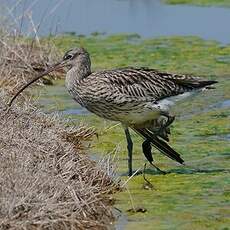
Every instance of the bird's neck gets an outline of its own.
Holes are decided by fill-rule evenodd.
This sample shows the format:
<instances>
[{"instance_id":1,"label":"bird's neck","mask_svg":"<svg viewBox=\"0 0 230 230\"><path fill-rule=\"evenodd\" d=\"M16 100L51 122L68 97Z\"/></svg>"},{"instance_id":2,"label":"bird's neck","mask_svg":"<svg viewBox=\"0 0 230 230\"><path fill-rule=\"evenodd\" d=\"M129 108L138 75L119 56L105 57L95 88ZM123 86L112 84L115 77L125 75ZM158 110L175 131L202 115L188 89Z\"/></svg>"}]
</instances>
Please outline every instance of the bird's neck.
<instances>
[{"instance_id":1,"label":"bird's neck","mask_svg":"<svg viewBox=\"0 0 230 230\"><path fill-rule=\"evenodd\" d=\"M91 69L90 64L86 63L88 64L83 63L79 62L81 63L77 63L77 65L72 67L68 72L67 74L69 74L73 76L76 80L81 80L91 74Z\"/></svg>"},{"instance_id":2,"label":"bird's neck","mask_svg":"<svg viewBox=\"0 0 230 230\"><path fill-rule=\"evenodd\" d=\"M67 73L65 83L67 88L71 94L76 91L79 86L80 88L81 81L89 75L91 74L91 71L90 66L82 65L83 66L78 65L71 68Z\"/></svg>"}]
</instances>

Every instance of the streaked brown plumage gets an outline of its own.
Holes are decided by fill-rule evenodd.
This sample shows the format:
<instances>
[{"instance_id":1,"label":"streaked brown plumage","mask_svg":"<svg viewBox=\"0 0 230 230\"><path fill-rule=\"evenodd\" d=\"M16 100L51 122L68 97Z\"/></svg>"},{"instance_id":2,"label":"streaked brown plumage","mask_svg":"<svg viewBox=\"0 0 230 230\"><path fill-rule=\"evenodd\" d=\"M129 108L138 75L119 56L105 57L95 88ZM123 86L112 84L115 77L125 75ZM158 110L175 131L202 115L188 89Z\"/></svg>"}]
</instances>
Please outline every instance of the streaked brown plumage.
<instances>
[{"instance_id":1,"label":"streaked brown plumage","mask_svg":"<svg viewBox=\"0 0 230 230\"><path fill-rule=\"evenodd\" d=\"M66 83L66 87L73 98L81 105L99 116L107 119L121 122L125 128L125 132L128 144L129 160L129 175L132 175L132 142L128 128L131 128L152 144L165 155L178 162L183 164L183 161L179 154L164 141L168 141L169 125L173 122L174 118L169 113L170 106L172 102L171 99L178 95L183 95L188 92L208 87L217 82L200 79L202 78L186 75L180 75L161 72L153 69L143 68L134 68L130 67L91 73L90 58L88 52L82 48L76 48L67 52L63 58L63 60L52 67L29 83L14 97L10 103L16 98L18 94L30 84L41 77L58 68L67 67ZM148 143L143 146L143 152L151 154Z\"/></svg>"}]
</instances>

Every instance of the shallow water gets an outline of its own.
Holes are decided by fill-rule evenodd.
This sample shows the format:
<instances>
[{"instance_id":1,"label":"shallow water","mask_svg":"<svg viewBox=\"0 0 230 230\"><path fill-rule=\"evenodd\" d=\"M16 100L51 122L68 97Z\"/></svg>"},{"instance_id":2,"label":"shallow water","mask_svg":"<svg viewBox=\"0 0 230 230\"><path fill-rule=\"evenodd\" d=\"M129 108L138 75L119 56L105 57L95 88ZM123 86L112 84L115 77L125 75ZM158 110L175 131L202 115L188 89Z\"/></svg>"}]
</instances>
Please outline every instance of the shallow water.
<instances>
[{"instance_id":1,"label":"shallow water","mask_svg":"<svg viewBox=\"0 0 230 230\"><path fill-rule=\"evenodd\" d=\"M63 115L80 115L89 114L89 111L85 110L87 109L81 108L76 108L78 109L72 108L74 109L66 109L62 111Z\"/></svg>"},{"instance_id":2,"label":"shallow water","mask_svg":"<svg viewBox=\"0 0 230 230\"><path fill-rule=\"evenodd\" d=\"M223 101L218 103L214 105L213 106L213 107L222 108L230 108L230 100L225 100Z\"/></svg>"},{"instance_id":3,"label":"shallow water","mask_svg":"<svg viewBox=\"0 0 230 230\"><path fill-rule=\"evenodd\" d=\"M110 68L120 66L121 54L126 53L130 54L122 62L123 66L134 63L139 66L148 65L154 68L180 72L187 71L199 76L201 72L209 79L214 79L220 82L215 85L216 89L209 90L196 95L187 101L182 102L175 107L176 118L171 128L171 136L170 145L179 152L185 161L185 165L179 165L153 149L153 157L158 167L165 171L167 175L161 175L148 165L146 172L146 177L153 185L153 190L145 190L143 175L135 176L125 185L123 191L114 195L116 199L115 208L118 219L115 228L120 229L129 229L134 230L145 229L200 230L220 229L225 230L229 229L230 223L230 192L229 166L230 154L230 143L229 139L230 127L229 119L230 115L229 105L230 91L229 79L230 73L229 64L225 62L218 63L216 57L229 55L230 46L221 47L216 43L206 42L196 38L185 38L179 37L175 38L143 40L133 46L127 45L127 39L131 36L123 36L119 35L100 40L90 37L86 47L94 47L98 49L92 49L93 56L92 60L93 68L99 69ZM89 148L94 160L108 154L117 168L116 172L123 185L127 180L127 154L125 137L121 126L115 122L106 121L84 111L68 94L64 86L64 80L54 81L54 86L45 86L40 94L40 102L46 112L59 111L73 123L85 123L96 128L98 138L94 138L91 143L92 148ZM134 144L133 163L133 169L142 168L145 161L141 147L142 139L131 131ZM129 210L138 207L142 210L146 209L146 212L131 213ZM76 40L71 36L67 43L76 44ZM181 54L178 50L183 50L187 55ZM136 50L142 50L137 55ZM111 45L113 49L107 51ZM65 40L61 39L62 45Z\"/></svg>"},{"instance_id":4,"label":"shallow water","mask_svg":"<svg viewBox=\"0 0 230 230\"><path fill-rule=\"evenodd\" d=\"M229 196L229 165L230 153L229 134L224 129L224 124L227 125L225 115L223 122L219 124L221 112L229 108L229 100L217 101L221 98L214 98L214 104L211 98L209 103L200 96L193 99L202 103L206 110L200 111L198 115L194 114L186 119L176 121L173 130L173 139L176 138L171 145L182 152L183 157L186 162L186 166L180 166L162 156L154 156L158 162L158 166L166 171L167 175L161 175L149 166L146 172L146 178L154 185L154 190L147 190L143 189L144 181L141 175L135 177L128 183L123 192L115 195L116 201L114 212L117 220L114 226L116 230L130 229L134 230L145 229L182 229L186 230L201 229L228 229L228 223L227 219L229 216L228 208L230 203ZM113 152L113 148L117 148L118 155L114 158L118 165L117 170L123 184L127 179L126 145L121 127L111 128L114 124L96 117L78 106L67 93L63 81L59 81L56 86L46 86L41 95L40 101L46 110L52 109L53 111L54 107L50 108L50 104L65 105L64 107L56 107L62 114L76 122L83 121L96 127L99 135L99 139L94 140L93 144L97 147L91 151L98 154ZM142 166L144 161L140 148L141 144L140 139L132 133L134 140L134 158L133 162L135 170ZM146 213L134 213L127 211L134 206L147 209ZM213 97L213 93L208 93L209 97ZM187 104L181 104L181 109ZM55 98L51 96L57 94ZM42 98L46 98L45 102ZM185 114L189 114L188 110ZM94 159L98 159L97 155Z\"/></svg>"},{"instance_id":5,"label":"shallow water","mask_svg":"<svg viewBox=\"0 0 230 230\"><path fill-rule=\"evenodd\" d=\"M0 4L7 4L12 9L11 14L15 14L19 16L24 14L22 12L32 12L32 17L35 25L39 24L38 35L46 35L52 33L74 32L78 34L88 35L95 32L110 34L119 33L136 33L146 38L161 36L184 35L192 35L199 36L205 39L216 40L222 43L230 43L230 9L226 8L210 7L205 7L174 5L166 5L157 0L99 0L95 1L89 0L70 0L66 1L54 0L25 1L11 0L0 0ZM25 13L22 21L18 21L19 27L25 32L29 32L33 34L31 26ZM19 2L18 6L13 8L15 2ZM220 61L229 61L229 59L220 59ZM12 17L13 22L15 18Z\"/></svg>"}]
</instances>

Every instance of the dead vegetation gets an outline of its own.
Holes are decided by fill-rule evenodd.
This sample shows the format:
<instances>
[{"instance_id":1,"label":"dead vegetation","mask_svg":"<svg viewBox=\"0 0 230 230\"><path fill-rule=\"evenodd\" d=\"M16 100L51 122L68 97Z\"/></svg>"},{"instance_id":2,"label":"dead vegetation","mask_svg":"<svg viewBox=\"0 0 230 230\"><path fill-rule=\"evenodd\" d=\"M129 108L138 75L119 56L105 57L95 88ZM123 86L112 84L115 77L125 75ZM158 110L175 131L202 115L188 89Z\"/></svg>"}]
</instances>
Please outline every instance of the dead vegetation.
<instances>
[{"instance_id":1,"label":"dead vegetation","mask_svg":"<svg viewBox=\"0 0 230 230\"><path fill-rule=\"evenodd\" d=\"M43 44L37 43L33 40L24 39L20 37L14 36L8 34L1 37L0 40L0 76L0 87L6 89L10 92L15 93L18 89L32 78L37 74L44 71L49 65L55 62L60 59L60 55L56 48L50 44L45 43ZM64 73L56 72L52 74L54 78L63 76Z\"/></svg>"},{"instance_id":2,"label":"dead vegetation","mask_svg":"<svg viewBox=\"0 0 230 230\"><path fill-rule=\"evenodd\" d=\"M84 229L94 226L95 229L104 229L111 220L112 214L108 208L109 200L102 194L112 191L113 185L111 179L96 163L92 161L84 154L82 154L82 141L87 141L94 134L92 130L84 127L70 127L66 126L55 116L47 116L40 111L28 104L23 107L15 106L6 113L2 106L6 103L2 100L5 96L1 93L0 126L0 223L1 229ZM75 138L79 140L77 147L62 137L67 135L71 136L74 133Z\"/></svg>"},{"instance_id":3,"label":"dead vegetation","mask_svg":"<svg viewBox=\"0 0 230 230\"><path fill-rule=\"evenodd\" d=\"M39 72L44 70L49 64L55 62L59 57L55 47L46 44L40 45L32 40L10 35L6 33L0 33L0 176L0 229L107 229L113 217L111 210L109 206L111 202L108 195L115 187L108 173L112 175L111 165L107 163L100 165L89 159L85 151L85 144L95 134L93 130L82 126L69 126L56 115L46 115L34 106L25 95L7 111L7 104L12 94Z\"/></svg>"}]
</instances>

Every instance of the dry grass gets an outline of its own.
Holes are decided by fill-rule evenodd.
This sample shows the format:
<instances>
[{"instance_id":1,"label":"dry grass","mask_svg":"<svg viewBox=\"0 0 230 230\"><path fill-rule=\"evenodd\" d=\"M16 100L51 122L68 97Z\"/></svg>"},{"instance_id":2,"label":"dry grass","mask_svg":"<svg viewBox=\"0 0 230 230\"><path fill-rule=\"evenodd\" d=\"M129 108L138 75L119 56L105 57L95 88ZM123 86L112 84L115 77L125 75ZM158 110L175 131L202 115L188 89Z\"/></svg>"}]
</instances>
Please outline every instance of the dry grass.
<instances>
[{"instance_id":1,"label":"dry grass","mask_svg":"<svg viewBox=\"0 0 230 230\"><path fill-rule=\"evenodd\" d=\"M37 74L44 71L47 67L55 62L60 59L60 55L56 48L51 44L46 44L48 43L41 44L35 41L16 36L11 36L9 33L3 36L0 36L0 87L8 90L9 92L14 93L23 85L27 82ZM63 76L64 73L56 72L52 74L54 77L58 77Z\"/></svg>"},{"instance_id":2,"label":"dry grass","mask_svg":"<svg viewBox=\"0 0 230 230\"><path fill-rule=\"evenodd\" d=\"M0 104L0 174L0 226L4 229L71 229L84 229L91 226L103 229L109 222L112 216L111 211L107 207L109 200L103 194L112 190L113 184L109 176L97 165L93 162L84 154L82 154L82 142L88 140L95 133L90 129L83 127L67 127L55 116L47 116L35 108L27 104L22 108L15 106L6 113L3 109L5 102L1 99ZM66 136L72 136L77 142L78 146L66 141ZM5 98L2 93L0 98Z\"/></svg>"},{"instance_id":3,"label":"dry grass","mask_svg":"<svg viewBox=\"0 0 230 230\"><path fill-rule=\"evenodd\" d=\"M39 72L44 70L47 66L59 59L58 53L53 46L33 41L4 32L0 34L0 176L0 229L107 229L113 217L110 206L111 201L107 195L113 191L115 186L111 179L113 172L109 163L96 164L85 154L86 144L95 133L92 129L81 126L69 126L56 115L46 115L34 106L28 99L26 93L7 112L5 108L10 96Z\"/></svg>"}]
</instances>

